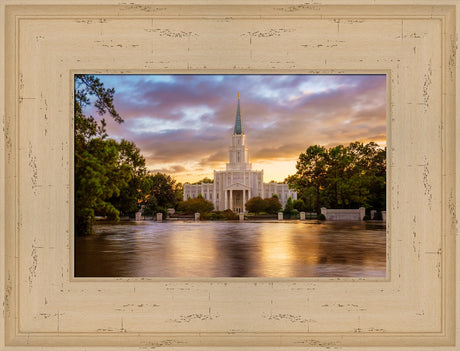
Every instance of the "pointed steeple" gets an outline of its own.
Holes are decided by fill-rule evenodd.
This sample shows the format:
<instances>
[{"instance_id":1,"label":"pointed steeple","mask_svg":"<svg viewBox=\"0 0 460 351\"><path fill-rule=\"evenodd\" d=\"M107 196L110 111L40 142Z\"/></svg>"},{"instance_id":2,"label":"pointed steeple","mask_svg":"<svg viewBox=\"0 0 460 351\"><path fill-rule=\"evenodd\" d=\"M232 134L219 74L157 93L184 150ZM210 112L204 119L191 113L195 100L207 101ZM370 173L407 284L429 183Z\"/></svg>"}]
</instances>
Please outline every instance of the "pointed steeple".
<instances>
[{"instance_id":1,"label":"pointed steeple","mask_svg":"<svg viewBox=\"0 0 460 351\"><path fill-rule=\"evenodd\" d=\"M241 116L240 111L240 94L238 91L238 102L236 116L235 125L233 134L235 135L239 135L244 134L243 132Z\"/></svg>"}]
</instances>

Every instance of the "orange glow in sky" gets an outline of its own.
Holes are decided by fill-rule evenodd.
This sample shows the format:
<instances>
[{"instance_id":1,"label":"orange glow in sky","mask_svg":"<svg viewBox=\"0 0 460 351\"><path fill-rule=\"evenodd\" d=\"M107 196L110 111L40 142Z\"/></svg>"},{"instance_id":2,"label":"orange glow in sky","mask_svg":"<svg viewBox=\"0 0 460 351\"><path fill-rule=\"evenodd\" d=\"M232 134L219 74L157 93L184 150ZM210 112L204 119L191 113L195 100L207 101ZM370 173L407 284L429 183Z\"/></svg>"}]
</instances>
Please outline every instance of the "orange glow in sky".
<instances>
[{"instance_id":1,"label":"orange glow in sky","mask_svg":"<svg viewBox=\"0 0 460 351\"><path fill-rule=\"evenodd\" d=\"M213 171L225 169L235 119L237 103L237 92L241 93L241 112L243 128L253 170L264 170L264 181L283 181L287 176L295 173L297 157L310 146L316 144L328 147L358 141L374 141L384 147L386 143L386 75L99 75L105 87L115 89L114 105L125 122L119 125L105 115L109 138L132 140L140 149L149 170L163 172L171 175L179 182L195 182L205 177L213 178ZM89 106L86 115L98 116Z\"/></svg>"}]
</instances>

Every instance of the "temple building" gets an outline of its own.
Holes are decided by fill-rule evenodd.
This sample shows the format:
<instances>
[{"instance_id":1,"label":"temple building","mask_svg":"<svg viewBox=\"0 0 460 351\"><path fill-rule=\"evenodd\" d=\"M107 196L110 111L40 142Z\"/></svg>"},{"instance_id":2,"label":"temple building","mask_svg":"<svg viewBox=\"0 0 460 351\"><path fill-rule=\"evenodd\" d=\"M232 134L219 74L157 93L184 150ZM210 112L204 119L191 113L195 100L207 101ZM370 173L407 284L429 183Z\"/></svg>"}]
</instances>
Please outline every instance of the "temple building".
<instances>
[{"instance_id":1,"label":"temple building","mask_svg":"<svg viewBox=\"0 0 460 351\"><path fill-rule=\"evenodd\" d=\"M238 213L245 212L245 205L248 200L254 197L268 198L276 194L284 208L289 196L293 200L297 200L297 193L289 188L287 184L277 183L263 183L263 170L252 170L252 166L249 160L249 150L246 144L246 136L244 133L241 115L240 102L240 95L238 92L238 102L236 116L231 145L229 148L229 161L226 165L226 170L214 170L214 183L188 184L183 185L184 200L197 197L200 193L206 199L213 203L215 210L223 210L230 209Z\"/></svg>"}]
</instances>

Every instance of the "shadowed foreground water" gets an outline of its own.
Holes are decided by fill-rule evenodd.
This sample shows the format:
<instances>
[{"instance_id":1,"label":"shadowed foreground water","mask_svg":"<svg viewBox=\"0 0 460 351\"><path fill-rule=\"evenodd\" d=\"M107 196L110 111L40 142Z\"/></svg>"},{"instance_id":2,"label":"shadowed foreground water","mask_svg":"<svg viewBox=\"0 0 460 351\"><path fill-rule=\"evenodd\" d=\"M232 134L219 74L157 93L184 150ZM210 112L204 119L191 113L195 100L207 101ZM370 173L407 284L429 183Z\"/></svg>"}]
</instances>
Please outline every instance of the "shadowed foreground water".
<instances>
[{"instance_id":1,"label":"shadowed foreground water","mask_svg":"<svg viewBox=\"0 0 460 351\"><path fill-rule=\"evenodd\" d=\"M154 222L145 221L115 224L99 224L95 226L96 235L76 238L75 259L75 277L384 277L386 268L386 236L384 224L359 222L273 221L218 222L208 221L198 222L176 221Z\"/></svg>"}]
</instances>

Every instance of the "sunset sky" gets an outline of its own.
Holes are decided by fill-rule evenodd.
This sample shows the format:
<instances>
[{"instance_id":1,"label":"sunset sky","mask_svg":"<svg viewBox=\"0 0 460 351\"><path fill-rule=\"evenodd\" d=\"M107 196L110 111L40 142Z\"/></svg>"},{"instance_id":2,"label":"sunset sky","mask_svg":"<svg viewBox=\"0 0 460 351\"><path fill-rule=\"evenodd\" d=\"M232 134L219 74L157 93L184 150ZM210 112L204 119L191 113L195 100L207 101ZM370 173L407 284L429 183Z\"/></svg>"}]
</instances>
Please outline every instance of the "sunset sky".
<instances>
[{"instance_id":1,"label":"sunset sky","mask_svg":"<svg viewBox=\"0 0 460 351\"><path fill-rule=\"evenodd\" d=\"M145 158L148 169L170 174L179 182L194 182L205 177L213 178L213 170L225 169L237 107L237 91L240 95L242 121L253 169L264 169L264 181L283 181L287 176L295 173L295 166L298 155L311 145L318 144L327 146L344 145L354 141L375 141L383 146L386 140L386 79L384 75L98 75L105 87L115 89L115 107L125 121L119 125L106 116L108 136L117 140L124 139L135 142ZM86 114L97 115L91 108L87 108Z\"/></svg>"}]
</instances>

